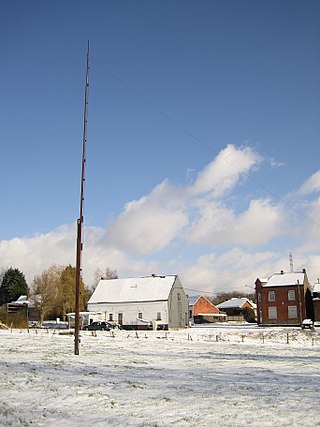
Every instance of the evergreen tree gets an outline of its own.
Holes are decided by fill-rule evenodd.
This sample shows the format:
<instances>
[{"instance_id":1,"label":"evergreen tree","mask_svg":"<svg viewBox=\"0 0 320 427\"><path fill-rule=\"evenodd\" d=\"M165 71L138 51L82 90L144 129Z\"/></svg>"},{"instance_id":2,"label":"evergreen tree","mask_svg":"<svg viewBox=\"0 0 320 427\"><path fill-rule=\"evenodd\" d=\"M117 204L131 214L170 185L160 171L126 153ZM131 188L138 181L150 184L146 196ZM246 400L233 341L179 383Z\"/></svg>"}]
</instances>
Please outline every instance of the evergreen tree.
<instances>
[{"instance_id":1,"label":"evergreen tree","mask_svg":"<svg viewBox=\"0 0 320 427\"><path fill-rule=\"evenodd\" d=\"M24 274L20 270L16 268L10 268L4 273L0 287L0 305L14 301L18 299L22 295L28 295L29 291L28 286L26 282Z\"/></svg>"},{"instance_id":2,"label":"evergreen tree","mask_svg":"<svg viewBox=\"0 0 320 427\"><path fill-rule=\"evenodd\" d=\"M256 322L255 318L255 314L253 309L249 307L246 307L243 311L243 315L245 320L249 323L254 323Z\"/></svg>"}]
</instances>

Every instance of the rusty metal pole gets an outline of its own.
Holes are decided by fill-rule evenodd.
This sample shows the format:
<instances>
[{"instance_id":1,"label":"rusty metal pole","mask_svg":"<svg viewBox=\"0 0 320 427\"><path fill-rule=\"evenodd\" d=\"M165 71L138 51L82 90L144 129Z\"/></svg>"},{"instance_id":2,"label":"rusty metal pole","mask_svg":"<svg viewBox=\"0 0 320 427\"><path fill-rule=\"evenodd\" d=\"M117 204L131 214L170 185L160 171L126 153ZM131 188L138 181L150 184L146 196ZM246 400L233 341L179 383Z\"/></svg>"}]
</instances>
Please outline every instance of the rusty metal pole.
<instances>
[{"instance_id":1,"label":"rusty metal pole","mask_svg":"<svg viewBox=\"0 0 320 427\"><path fill-rule=\"evenodd\" d=\"M84 192L85 174L86 151L87 135L87 114L88 104L89 82L89 61L90 45L90 41L88 40L87 54L86 71L85 96L84 111L83 137L82 152L81 182L80 197L80 204L79 217L77 221L77 234L76 257L76 288L75 311L75 329L74 354L79 356L79 341L80 319L80 299L81 267L81 258L83 246L82 239L83 213Z\"/></svg>"}]
</instances>

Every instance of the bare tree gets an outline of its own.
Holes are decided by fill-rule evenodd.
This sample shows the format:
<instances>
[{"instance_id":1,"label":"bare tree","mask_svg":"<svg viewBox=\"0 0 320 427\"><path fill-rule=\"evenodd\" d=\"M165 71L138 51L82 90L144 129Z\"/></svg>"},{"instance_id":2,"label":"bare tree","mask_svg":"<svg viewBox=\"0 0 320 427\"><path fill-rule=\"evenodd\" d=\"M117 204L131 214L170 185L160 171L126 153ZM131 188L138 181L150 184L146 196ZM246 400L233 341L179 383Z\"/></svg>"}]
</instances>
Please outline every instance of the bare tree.
<instances>
[{"instance_id":1,"label":"bare tree","mask_svg":"<svg viewBox=\"0 0 320 427\"><path fill-rule=\"evenodd\" d=\"M31 289L31 293L33 300L34 298L36 308L39 314L39 318L40 322L41 322L51 314L53 315L55 311L58 294L58 286L61 274L63 270L63 266L53 265L46 270L41 274L35 277Z\"/></svg>"},{"instance_id":2,"label":"bare tree","mask_svg":"<svg viewBox=\"0 0 320 427\"><path fill-rule=\"evenodd\" d=\"M102 269L98 268L95 270L93 282L91 289L92 293L94 291L97 285L101 279L109 280L118 278L117 272L116 270L112 270L107 267L106 268L104 271Z\"/></svg>"},{"instance_id":3,"label":"bare tree","mask_svg":"<svg viewBox=\"0 0 320 427\"><path fill-rule=\"evenodd\" d=\"M35 277L32 286L32 295L39 314L39 319L41 322L45 319L50 318L60 317L65 321L66 313L75 311L75 297L76 275L75 268L70 265L66 267L54 265L47 269L40 275ZM82 279L80 285L80 310L84 310L88 299L88 294Z\"/></svg>"},{"instance_id":4,"label":"bare tree","mask_svg":"<svg viewBox=\"0 0 320 427\"><path fill-rule=\"evenodd\" d=\"M255 294L253 293L247 293L239 291L225 291L227 292L223 292L217 293L214 297L210 297L209 300L215 305L219 304L223 302L232 298L242 298L244 297L249 299L253 301L255 301Z\"/></svg>"}]
</instances>

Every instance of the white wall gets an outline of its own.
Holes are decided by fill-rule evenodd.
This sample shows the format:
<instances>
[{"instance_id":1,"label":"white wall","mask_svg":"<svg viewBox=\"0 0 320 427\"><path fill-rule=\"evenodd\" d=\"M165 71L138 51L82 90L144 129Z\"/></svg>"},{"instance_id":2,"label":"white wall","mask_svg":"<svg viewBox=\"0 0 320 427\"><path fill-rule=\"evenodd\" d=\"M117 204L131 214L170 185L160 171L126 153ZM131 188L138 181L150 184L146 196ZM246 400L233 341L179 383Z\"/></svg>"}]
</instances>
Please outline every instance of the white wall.
<instances>
[{"instance_id":1,"label":"white wall","mask_svg":"<svg viewBox=\"0 0 320 427\"><path fill-rule=\"evenodd\" d=\"M119 313L123 313L123 325L128 325L132 326L137 325L144 325L141 321L137 320L139 313L142 313L142 318L150 322L157 319L157 314L161 312L161 322L159 321L160 324L168 324L168 306L167 301L161 301L157 302L147 302L125 303L109 303L97 304L93 303L88 305L88 310L93 311L97 311L102 312L102 316L99 317L105 320L109 321L109 315L112 314L114 322L118 322L118 317Z\"/></svg>"},{"instance_id":2,"label":"white wall","mask_svg":"<svg viewBox=\"0 0 320 427\"><path fill-rule=\"evenodd\" d=\"M183 328L187 326L189 321L189 308L188 299L185 293L181 283L178 276L175 281L174 285L170 293L168 302L169 310L169 328Z\"/></svg>"}]
</instances>

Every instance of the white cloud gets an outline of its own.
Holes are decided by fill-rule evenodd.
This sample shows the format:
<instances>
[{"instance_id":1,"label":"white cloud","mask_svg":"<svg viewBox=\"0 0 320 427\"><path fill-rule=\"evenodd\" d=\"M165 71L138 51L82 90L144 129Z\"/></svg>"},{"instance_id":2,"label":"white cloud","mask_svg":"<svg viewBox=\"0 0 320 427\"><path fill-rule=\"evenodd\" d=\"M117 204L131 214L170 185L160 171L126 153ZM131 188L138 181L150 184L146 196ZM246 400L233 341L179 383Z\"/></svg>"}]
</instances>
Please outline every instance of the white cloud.
<instances>
[{"instance_id":1,"label":"white cloud","mask_svg":"<svg viewBox=\"0 0 320 427\"><path fill-rule=\"evenodd\" d=\"M270 164L272 168L277 168L281 167L285 165L285 163L275 160L277 159L271 158L270 159Z\"/></svg>"},{"instance_id":2,"label":"white cloud","mask_svg":"<svg viewBox=\"0 0 320 427\"><path fill-rule=\"evenodd\" d=\"M210 293L239 290L250 293L253 289L254 283L257 277L264 275L270 266L274 261L274 254L271 252L257 252L251 253L238 247L236 247L222 254L212 253L201 255L193 265L185 268L183 275L183 283L186 288L197 289Z\"/></svg>"},{"instance_id":3,"label":"white cloud","mask_svg":"<svg viewBox=\"0 0 320 427\"><path fill-rule=\"evenodd\" d=\"M260 156L249 147L243 148L237 148L232 145L228 145L225 149L220 152L218 156L199 173L195 183L189 190L191 194L196 195L204 193L211 193L212 196L216 198L220 197L227 191L232 189L243 175L247 173L261 161Z\"/></svg>"},{"instance_id":4,"label":"white cloud","mask_svg":"<svg viewBox=\"0 0 320 427\"><path fill-rule=\"evenodd\" d=\"M121 277L138 276L154 273L163 274L179 274L187 288L210 291L239 289L251 291L244 285L252 285L256 278L277 271L289 269L288 252L293 251L296 268L306 268L311 282L320 276L319 252L320 228L317 224L320 216L320 199L304 200L302 194L310 194L319 188L319 172L311 176L300 188L300 203L306 215L298 215L276 200L251 197L246 206L230 206L230 197L226 198L226 193L236 194L237 186L260 162L260 156L249 148L239 148L228 146L199 173L194 181L183 186L175 186L166 179L141 199L128 202L121 213L104 228L96 227L84 227L83 271L85 283L91 285L96 269L115 268ZM34 276L53 264L75 265L76 224L69 224L45 234L38 234L29 238L16 238L6 241L0 241L0 251L1 267L18 267L24 272L30 284ZM276 239L280 242L280 237L291 242L282 244L271 250L267 245ZM299 217L295 227L289 227L289 215ZM287 249L294 240L296 245ZM251 188L247 194L253 194ZM248 179L245 184L251 185Z\"/></svg>"},{"instance_id":5,"label":"white cloud","mask_svg":"<svg viewBox=\"0 0 320 427\"><path fill-rule=\"evenodd\" d=\"M187 239L189 243L206 244L214 247L222 245L264 245L275 237L283 232L283 218L281 210L278 206L272 206L269 200L252 200L247 210L237 216L232 210L218 203L208 203L203 209L201 213L189 231Z\"/></svg>"},{"instance_id":6,"label":"white cloud","mask_svg":"<svg viewBox=\"0 0 320 427\"><path fill-rule=\"evenodd\" d=\"M62 226L55 230L46 234L38 234L29 238L16 238L6 241L0 241L0 258L2 261L2 267L7 268L12 266L21 269L30 283L35 275L39 274L50 265L55 264L60 264L65 265L69 264L75 265L75 245L76 229L75 224Z\"/></svg>"},{"instance_id":7,"label":"white cloud","mask_svg":"<svg viewBox=\"0 0 320 427\"><path fill-rule=\"evenodd\" d=\"M159 186L148 196L144 197L139 200L128 203L119 217L110 222L107 229L105 239L109 244L113 244L125 251L133 252L139 254L148 254L160 251L169 245L176 236L187 223L187 217L183 210L179 208L177 201L179 198L179 190L173 192L171 187L168 184L164 183Z\"/></svg>"},{"instance_id":8,"label":"white cloud","mask_svg":"<svg viewBox=\"0 0 320 427\"><path fill-rule=\"evenodd\" d=\"M309 177L302 185L299 190L299 193L304 195L309 194L313 192L319 192L320 190L320 170L319 170Z\"/></svg>"},{"instance_id":9,"label":"white cloud","mask_svg":"<svg viewBox=\"0 0 320 427\"><path fill-rule=\"evenodd\" d=\"M303 221L303 225L300 229L304 236L304 242L303 246L305 250L309 252L313 250L319 252L320 248L319 241L320 243L320 220L319 222L320 214L320 198L312 201L306 205L305 214L305 220ZM320 265L319 268L320 271Z\"/></svg>"}]
</instances>

